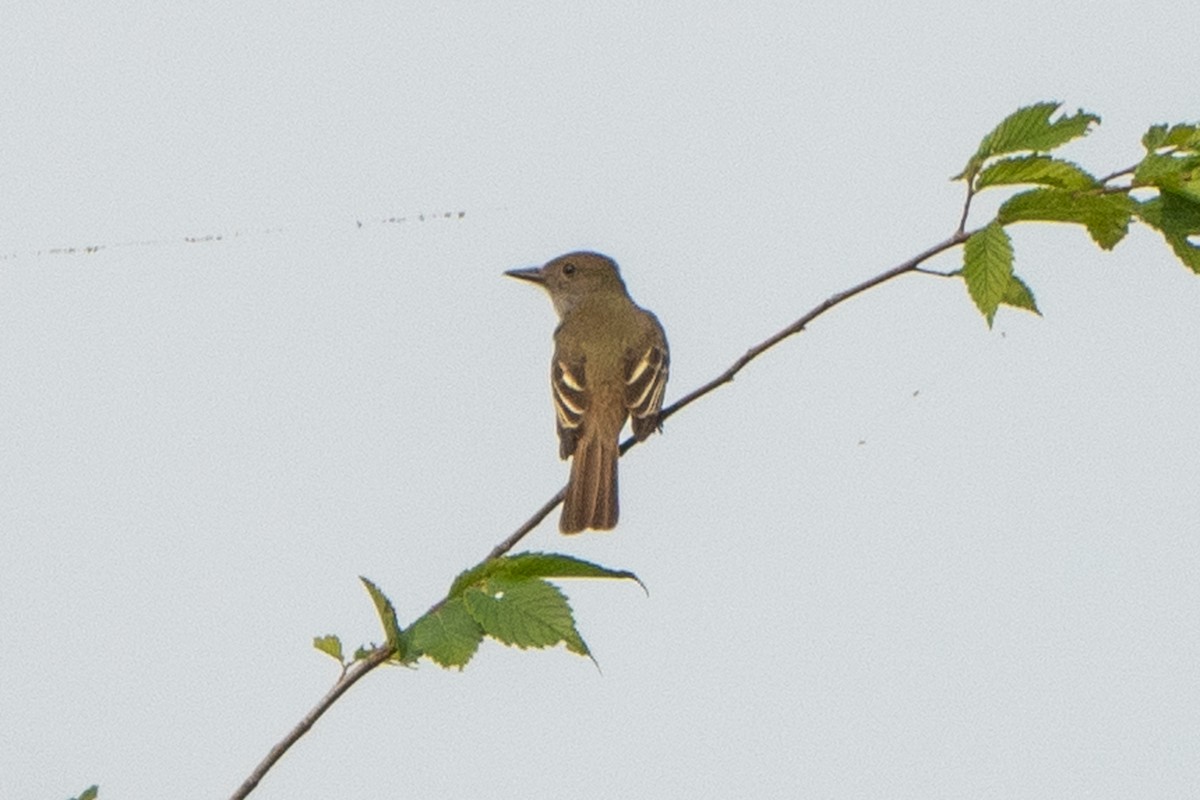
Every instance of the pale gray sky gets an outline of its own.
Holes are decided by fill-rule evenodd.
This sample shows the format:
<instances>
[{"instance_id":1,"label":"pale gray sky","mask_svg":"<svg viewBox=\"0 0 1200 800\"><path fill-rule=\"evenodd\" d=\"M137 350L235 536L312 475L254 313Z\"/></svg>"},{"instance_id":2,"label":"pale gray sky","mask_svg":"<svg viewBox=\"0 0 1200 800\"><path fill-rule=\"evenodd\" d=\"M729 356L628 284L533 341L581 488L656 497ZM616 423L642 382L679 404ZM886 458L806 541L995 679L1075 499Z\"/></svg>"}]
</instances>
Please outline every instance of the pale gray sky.
<instances>
[{"instance_id":1,"label":"pale gray sky","mask_svg":"<svg viewBox=\"0 0 1200 800\"><path fill-rule=\"evenodd\" d=\"M339 633L350 647L381 637L358 574L375 579L409 622L563 483L546 380L553 315L547 299L500 272L584 247L614 255L636 300L658 313L673 345L670 401L716 374L747 348L825 298L943 239L956 226L962 189L948 182L993 124L1020 105L1052 98L1102 114L1104 125L1063 153L1100 173L1133 164L1147 125L1200 117L1191 29L1172 3L854 3L620 5L300 3L195 6L7 4L0 26L0 700L0 798L65 798L96 782L103 798L226 797L336 678L336 666L309 646L314 634ZM1106 255L1075 228L1016 228L1017 271L1032 284L1045 318L1003 309L989 332L958 282L911 276L843 306L684 413L622 463L619 530L564 540L548 522L525 542L637 572L647 584L564 583L600 668L563 650L527 653L486 642L466 671L380 669L351 691L260 785L255 798L344 797L696 798L1186 797L1200 785L1200 508L1195 335L1200 283L1144 228ZM106 245L92 255L52 255L49 249Z\"/></svg>"}]
</instances>

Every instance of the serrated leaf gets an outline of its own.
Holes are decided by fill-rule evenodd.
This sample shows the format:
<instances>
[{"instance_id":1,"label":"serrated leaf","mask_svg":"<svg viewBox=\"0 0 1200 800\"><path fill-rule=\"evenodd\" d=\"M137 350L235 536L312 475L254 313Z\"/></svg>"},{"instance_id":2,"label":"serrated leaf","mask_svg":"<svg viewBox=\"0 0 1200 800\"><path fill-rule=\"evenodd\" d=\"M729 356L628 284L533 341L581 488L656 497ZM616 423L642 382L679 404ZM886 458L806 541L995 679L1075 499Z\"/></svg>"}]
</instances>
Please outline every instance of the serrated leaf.
<instances>
[{"instance_id":1,"label":"serrated leaf","mask_svg":"<svg viewBox=\"0 0 1200 800\"><path fill-rule=\"evenodd\" d=\"M476 651L483 635L483 630L468 611L462 598L453 598L448 600L437 609L427 613L411 625L405 635L413 658L422 653L443 667L460 669L468 663Z\"/></svg>"},{"instance_id":2,"label":"serrated leaf","mask_svg":"<svg viewBox=\"0 0 1200 800\"><path fill-rule=\"evenodd\" d=\"M1165 124L1158 124L1151 127L1142 137L1142 144L1148 152L1153 152L1159 149L1169 147L1185 149L1200 149L1200 125L1180 123L1169 127Z\"/></svg>"},{"instance_id":3,"label":"serrated leaf","mask_svg":"<svg viewBox=\"0 0 1200 800\"><path fill-rule=\"evenodd\" d=\"M73 800L95 800L99 797L98 792L98 785L92 785Z\"/></svg>"},{"instance_id":4,"label":"serrated leaf","mask_svg":"<svg viewBox=\"0 0 1200 800\"><path fill-rule=\"evenodd\" d=\"M984 140L981 150L987 153L987 157L1021 151L1049 151L1088 133L1092 125L1100 123L1100 117L1080 110L1074 115L1061 116L1052 122L1050 116L1062 106L1059 102L1045 102L1019 109L999 124Z\"/></svg>"},{"instance_id":5,"label":"serrated leaf","mask_svg":"<svg viewBox=\"0 0 1200 800\"><path fill-rule=\"evenodd\" d=\"M398 659L405 660L404 643L401 627L398 622L397 615L391 602L375 584L367 578L360 576L360 580L366 588L374 604L384 632L387 645L394 650Z\"/></svg>"},{"instance_id":6,"label":"serrated leaf","mask_svg":"<svg viewBox=\"0 0 1200 800\"><path fill-rule=\"evenodd\" d=\"M316 649L330 656L341 664L344 663L342 644L339 637L335 635L325 635L327 636L314 637L313 644Z\"/></svg>"},{"instance_id":7,"label":"serrated leaf","mask_svg":"<svg viewBox=\"0 0 1200 800\"><path fill-rule=\"evenodd\" d=\"M1007 295L1013 275L1013 252L1010 237L999 222L993 222L969 236L964 248L964 263L962 272L969 294L991 327L997 308Z\"/></svg>"},{"instance_id":8,"label":"serrated leaf","mask_svg":"<svg viewBox=\"0 0 1200 800\"><path fill-rule=\"evenodd\" d=\"M1039 188L1015 195L1005 202L998 211L997 220L1004 224L1022 221L1052 221L1084 225L1095 242L1104 249L1112 249L1128 233L1128 224L1136 202L1123 193L1087 193L1048 188Z\"/></svg>"},{"instance_id":9,"label":"serrated leaf","mask_svg":"<svg viewBox=\"0 0 1200 800\"><path fill-rule=\"evenodd\" d=\"M361 661L367 658L372 654L373 650L372 648L364 646L359 646L354 653L354 661Z\"/></svg>"},{"instance_id":10,"label":"serrated leaf","mask_svg":"<svg viewBox=\"0 0 1200 800\"><path fill-rule=\"evenodd\" d=\"M1030 155L1014 157L993 162L981 171L976 181L976 188L980 189L997 185L1037 184L1065 189L1081 189L1098 188L1099 184L1094 177L1075 164L1047 156Z\"/></svg>"},{"instance_id":11,"label":"serrated leaf","mask_svg":"<svg viewBox=\"0 0 1200 800\"><path fill-rule=\"evenodd\" d=\"M1002 304L1030 311L1035 314L1042 316L1037 306L1033 293L1026 283L1015 275L1012 275L1001 302Z\"/></svg>"},{"instance_id":12,"label":"serrated leaf","mask_svg":"<svg viewBox=\"0 0 1200 800\"><path fill-rule=\"evenodd\" d=\"M469 612L486 634L506 644L524 649L550 647L562 642L573 652L586 656L590 654L575 626L572 611L564 594L555 586L538 578L525 578L489 577L480 586L467 589L463 599Z\"/></svg>"},{"instance_id":13,"label":"serrated leaf","mask_svg":"<svg viewBox=\"0 0 1200 800\"><path fill-rule=\"evenodd\" d=\"M964 169L955 179L969 178L975 174L987 159L1001 155L1026 151L1043 152L1054 149L1071 140L1087 134L1093 124L1099 124L1100 117L1080 110L1075 115L1061 116L1052 122L1050 116L1062 106L1060 102L1043 102L1021 108L1009 115L981 140L979 147Z\"/></svg>"},{"instance_id":14,"label":"serrated leaf","mask_svg":"<svg viewBox=\"0 0 1200 800\"><path fill-rule=\"evenodd\" d=\"M1188 196L1164 191L1158 196L1137 205L1137 215L1147 224L1159 231L1180 260L1195 273L1200 274L1200 207L1200 203Z\"/></svg>"}]
</instances>

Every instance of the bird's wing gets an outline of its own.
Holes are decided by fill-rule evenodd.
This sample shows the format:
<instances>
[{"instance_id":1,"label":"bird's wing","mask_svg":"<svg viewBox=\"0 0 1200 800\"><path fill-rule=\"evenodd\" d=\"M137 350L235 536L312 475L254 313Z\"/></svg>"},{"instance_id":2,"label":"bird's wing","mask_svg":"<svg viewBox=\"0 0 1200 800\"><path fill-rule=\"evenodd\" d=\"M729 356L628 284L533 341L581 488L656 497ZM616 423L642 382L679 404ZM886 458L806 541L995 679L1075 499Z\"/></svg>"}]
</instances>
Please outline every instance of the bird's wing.
<instances>
[{"instance_id":1,"label":"bird's wing","mask_svg":"<svg viewBox=\"0 0 1200 800\"><path fill-rule=\"evenodd\" d=\"M586 389L585 360L582 356L572 360L567 360L557 357L553 360L551 380L553 400L556 412L557 429L560 442L560 458L565 459L574 453L580 426L588 404L588 394Z\"/></svg>"},{"instance_id":2,"label":"bird's wing","mask_svg":"<svg viewBox=\"0 0 1200 800\"><path fill-rule=\"evenodd\" d=\"M626 358L626 382L625 401L630 414L633 433L638 440L645 439L659 427L659 413L661 409L669 368L668 352L664 346L656 342L643 349L630 351Z\"/></svg>"}]
</instances>

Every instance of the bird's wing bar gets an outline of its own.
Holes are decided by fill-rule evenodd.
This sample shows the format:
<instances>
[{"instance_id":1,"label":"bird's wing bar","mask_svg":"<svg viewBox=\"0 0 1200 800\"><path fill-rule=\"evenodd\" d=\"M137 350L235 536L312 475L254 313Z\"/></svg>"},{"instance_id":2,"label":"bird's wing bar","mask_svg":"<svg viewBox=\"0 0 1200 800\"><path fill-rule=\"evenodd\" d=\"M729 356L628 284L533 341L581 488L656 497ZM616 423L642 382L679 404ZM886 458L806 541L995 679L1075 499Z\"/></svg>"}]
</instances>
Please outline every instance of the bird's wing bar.
<instances>
[{"instance_id":1,"label":"bird's wing bar","mask_svg":"<svg viewBox=\"0 0 1200 800\"><path fill-rule=\"evenodd\" d=\"M556 415L558 435L560 439L560 457L565 459L574 452L578 431L588 404L586 385L585 365L582 359L575 363L569 363L555 358L552 365L551 386Z\"/></svg>"},{"instance_id":2,"label":"bird's wing bar","mask_svg":"<svg viewBox=\"0 0 1200 800\"><path fill-rule=\"evenodd\" d=\"M669 367L666 350L655 343L640 354L635 351L629 352L626 363L626 384L625 401L630 414L634 434L639 440L648 437L658 426L658 417L661 409Z\"/></svg>"}]
</instances>

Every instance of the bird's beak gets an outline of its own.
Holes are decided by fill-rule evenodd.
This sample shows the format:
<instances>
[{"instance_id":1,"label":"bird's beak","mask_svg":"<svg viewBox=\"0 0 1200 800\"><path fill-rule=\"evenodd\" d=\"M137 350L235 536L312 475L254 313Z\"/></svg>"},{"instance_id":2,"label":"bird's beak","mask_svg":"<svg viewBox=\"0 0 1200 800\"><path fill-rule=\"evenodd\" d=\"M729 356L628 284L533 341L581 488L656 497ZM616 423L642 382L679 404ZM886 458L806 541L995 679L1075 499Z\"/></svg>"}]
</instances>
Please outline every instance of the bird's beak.
<instances>
[{"instance_id":1,"label":"bird's beak","mask_svg":"<svg viewBox=\"0 0 1200 800\"><path fill-rule=\"evenodd\" d=\"M529 267L509 270L503 273L508 276L540 285L546 284L546 279L541 267Z\"/></svg>"}]
</instances>

